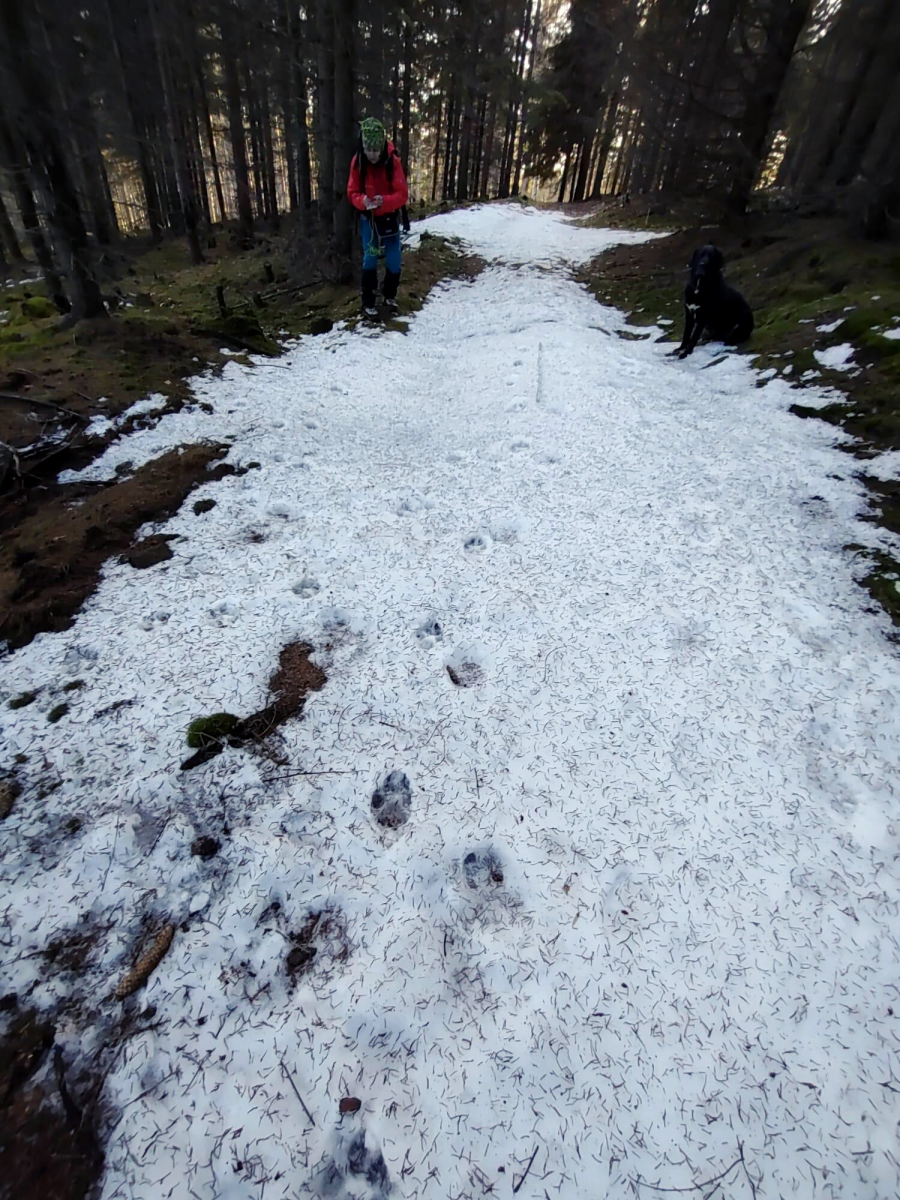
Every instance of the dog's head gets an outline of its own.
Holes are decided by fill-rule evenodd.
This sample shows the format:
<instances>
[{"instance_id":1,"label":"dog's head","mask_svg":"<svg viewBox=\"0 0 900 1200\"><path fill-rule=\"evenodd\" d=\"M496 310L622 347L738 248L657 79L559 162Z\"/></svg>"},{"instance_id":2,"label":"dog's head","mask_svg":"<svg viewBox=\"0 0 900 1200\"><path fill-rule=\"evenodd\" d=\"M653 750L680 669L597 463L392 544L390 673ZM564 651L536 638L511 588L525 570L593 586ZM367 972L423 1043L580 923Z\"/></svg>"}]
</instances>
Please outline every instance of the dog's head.
<instances>
[{"instance_id":1,"label":"dog's head","mask_svg":"<svg viewBox=\"0 0 900 1200\"><path fill-rule=\"evenodd\" d=\"M725 262L724 255L716 246L709 244L695 251L692 256L689 265L691 283L696 288L700 288L706 283L720 276Z\"/></svg>"}]
</instances>

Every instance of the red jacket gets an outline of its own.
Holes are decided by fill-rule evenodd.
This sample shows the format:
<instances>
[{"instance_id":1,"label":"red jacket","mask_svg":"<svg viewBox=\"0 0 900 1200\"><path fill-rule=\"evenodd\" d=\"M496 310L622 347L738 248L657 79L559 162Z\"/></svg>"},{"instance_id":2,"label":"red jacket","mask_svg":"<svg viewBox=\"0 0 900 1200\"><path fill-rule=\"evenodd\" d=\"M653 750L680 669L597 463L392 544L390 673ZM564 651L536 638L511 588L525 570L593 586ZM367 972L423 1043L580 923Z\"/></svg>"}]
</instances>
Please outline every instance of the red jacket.
<instances>
[{"instance_id":1,"label":"red jacket","mask_svg":"<svg viewBox=\"0 0 900 1200\"><path fill-rule=\"evenodd\" d=\"M366 162L365 189L361 190L361 176L358 155L354 155L351 165L347 189L347 195L352 205L358 210L366 212L365 197L373 199L380 194L383 198L383 205L370 211L375 215L382 215L400 210L408 203L408 186L400 159L395 153L393 144L389 141L387 147L389 160L393 155L390 180L388 175L387 164Z\"/></svg>"}]
</instances>

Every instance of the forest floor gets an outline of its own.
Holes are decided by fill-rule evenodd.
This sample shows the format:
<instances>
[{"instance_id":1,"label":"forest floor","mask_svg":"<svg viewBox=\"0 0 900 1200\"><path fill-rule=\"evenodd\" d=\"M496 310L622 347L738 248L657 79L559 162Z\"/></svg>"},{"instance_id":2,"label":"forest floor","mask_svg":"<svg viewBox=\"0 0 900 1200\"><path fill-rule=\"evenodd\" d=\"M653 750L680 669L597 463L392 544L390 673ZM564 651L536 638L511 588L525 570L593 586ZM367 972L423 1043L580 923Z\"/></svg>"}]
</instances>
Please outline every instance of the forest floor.
<instances>
[{"instance_id":1,"label":"forest floor","mask_svg":"<svg viewBox=\"0 0 900 1200\"><path fill-rule=\"evenodd\" d=\"M141 525L177 511L193 487L235 469L218 463L229 447L208 441L169 453L136 472L101 485L61 482L60 473L88 465L112 440L157 423L165 413L197 404L190 380L206 371L216 375L232 360L252 366L254 353L276 354L292 336L329 330L336 321L355 323L359 306L357 288L320 284L296 294L288 284L290 245L287 236L260 236L253 251L237 252L227 235L220 233L203 267L190 267L184 240L154 248L140 244L116 254L116 279L105 289L117 305L109 319L83 323L64 333L40 283L12 281L0 294L0 441L14 448L20 460L0 461L0 641L17 648L42 631L65 629L96 584L102 564L116 554L143 557L147 565L165 555L165 545L136 546L133 537ZM406 255L401 317L390 325L400 331L439 281L476 274L482 265L443 238L431 238ZM222 284L229 315L223 320L216 298L216 287Z\"/></svg>"},{"instance_id":2,"label":"forest floor","mask_svg":"<svg viewBox=\"0 0 900 1200\"><path fill-rule=\"evenodd\" d=\"M145 528L139 561L109 559L73 624L0 656L0 1194L81 1200L92 1180L102 1200L231 1195L338 1200L633 1197L727 1187L729 1200L897 1195L895 1132L900 1110L897 787L900 672L889 620L858 585L864 569L847 545L895 553L897 534L865 519L870 496L836 426L795 416L795 403L824 412L837 398L824 377L797 393L790 374L708 344L683 363L670 358L662 308L640 325L572 279L665 247L640 233L584 227L558 214L492 204L429 219L424 231L460 239L479 270L435 288L406 331L343 327L198 374L178 411L153 404L53 486L106 489L203 446L222 473ZM895 451L863 463L887 474ZM74 512L102 492L70 493Z\"/></svg>"}]
</instances>

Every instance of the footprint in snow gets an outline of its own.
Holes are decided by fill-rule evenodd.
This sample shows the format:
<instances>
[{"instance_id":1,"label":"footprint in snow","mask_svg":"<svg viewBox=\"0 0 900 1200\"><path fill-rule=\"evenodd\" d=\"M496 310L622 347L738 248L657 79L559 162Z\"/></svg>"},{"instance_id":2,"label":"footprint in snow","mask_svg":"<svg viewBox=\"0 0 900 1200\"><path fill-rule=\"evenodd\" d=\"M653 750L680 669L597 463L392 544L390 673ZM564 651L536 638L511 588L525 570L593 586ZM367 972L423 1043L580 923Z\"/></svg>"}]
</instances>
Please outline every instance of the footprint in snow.
<instances>
[{"instance_id":1,"label":"footprint in snow","mask_svg":"<svg viewBox=\"0 0 900 1200\"><path fill-rule=\"evenodd\" d=\"M464 540L464 549L469 552L478 553L485 551L488 547L489 540L485 534L479 532L471 535Z\"/></svg>"},{"instance_id":2,"label":"footprint in snow","mask_svg":"<svg viewBox=\"0 0 900 1200\"><path fill-rule=\"evenodd\" d=\"M415 635L424 648L428 649L443 638L443 630L441 625L437 618L433 616L429 616L422 621L416 628Z\"/></svg>"},{"instance_id":3,"label":"footprint in snow","mask_svg":"<svg viewBox=\"0 0 900 1200\"><path fill-rule=\"evenodd\" d=\"M323 627L326 631L334 633L349 632L352 621L352 615L347 609L337 606L332 606L321 610L320 619Z\"/></svg>"},{"instance_id":4,"label":"footprint in snow","mask_svg":"<svg viewBox=\"0 0 900 1200\"><path fill-rule=\"evenodd\" d=\"M224 627L232 625L239 615L240 607L236 601L228 599L224 599L211 606L209 610L210 615L220 627Z\"/></svg>"},{"instance_id":5,"label":"footprint in snow","mask_svg":"<svg viewBox=\"0 0 900 1200\"><path fill-rule=\"evenodd\" d=\"M518 518L501 518L492 523L490 533L492 540L497 543L508 545L517 542L524 527L522 520Z\"/></svg>"},{"instance_id":6,"label":"footprint in snow","mask_svg":"<svg viewBox=\"0 0 900 1200\"><path fill-rule=\"evenodd\" d=\"M414 495L407 497L400 501L395 511L400 516L409 516L432 510L435 506L434 501L428 497L422 498Z\"/></svg>"},{"instance_id":7,"label":"footprint in snow","mask_svg":"<svg viewBox=\"0 0 900 1200\"><path fill-rule=\"evenodd\" d=\"M468 851L464 856L462 862L462 871L466 884L474 890L483 891L503 884L505 879L502 858L492 846L485 846Z\"/></svg>"},{"instance_id":8,"label":"footprint in snow","mask_svg":"<svg viewBox=\"0 0 900 1200\"><path fill-rule=\"evenodd\" d=\"M396 829L408 821L412 806L412 792L410 782L404 772L396 770L387 774L378 785L371 798L371 808L377 823L385 828Z\"/></svg>"},{"instance_id":9,"label":"footprint in snow","mask_svg":"<svg viewBox=\"0 0 900 1200\"><path fill-rule=\"evenodd\" d=\"M379 1145L356 1116L348 1116L349 1129L339 1131L331 1160L322 1168L317 1184L317 1194L326 1200L386 1200L393 1190L387 1166Z\"/></svg>"},{"instance_id":10,"label":"footprint in snow","mask_svg":"<svg viewBox=\"0 0 900 1200\"><path fill-rule=\"evenodd\" d=\"M530 448L531 443L525 439L517 439L510 443L510 449L513 451L522 451Z\"/></svg>"},{"instance_id":11,"label":"footprint in snow","mask_svg":"<svg viewBox=\"0 0 900 1200\"><path fill-rule=\"evenodd\" d=\"M310 576L304 576L292 585L291 589L294 593L302 598L307 599L312 597L319 593L320 589L320 585L314 577Z\"/></svg>"}]
</instances>

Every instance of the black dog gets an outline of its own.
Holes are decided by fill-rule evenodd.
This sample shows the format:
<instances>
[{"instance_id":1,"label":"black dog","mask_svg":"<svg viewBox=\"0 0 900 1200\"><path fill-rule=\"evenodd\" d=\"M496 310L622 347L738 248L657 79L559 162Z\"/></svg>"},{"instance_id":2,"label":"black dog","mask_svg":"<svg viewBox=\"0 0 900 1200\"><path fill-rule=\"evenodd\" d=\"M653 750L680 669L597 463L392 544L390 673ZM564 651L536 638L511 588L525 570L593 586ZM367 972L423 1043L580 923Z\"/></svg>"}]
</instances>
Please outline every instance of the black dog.
<instances>
[{"instance_id":1,"label":"black dog","mask_svg":"<svg viewBox=\"0 0 900 1200\"><path fill-rule=\"evenodd\" d=\"M675 353L682 359L691 354L696 346L702 333L707 329L712 339L735 345L749 339L754 327L753 313L743 296L735 289L725 283L721 273L725 260L721 251L713 245L707 245L693 254L689 264L690 280L685 289L685 331L681 345Z\"/></svg>"}]
</instances>

